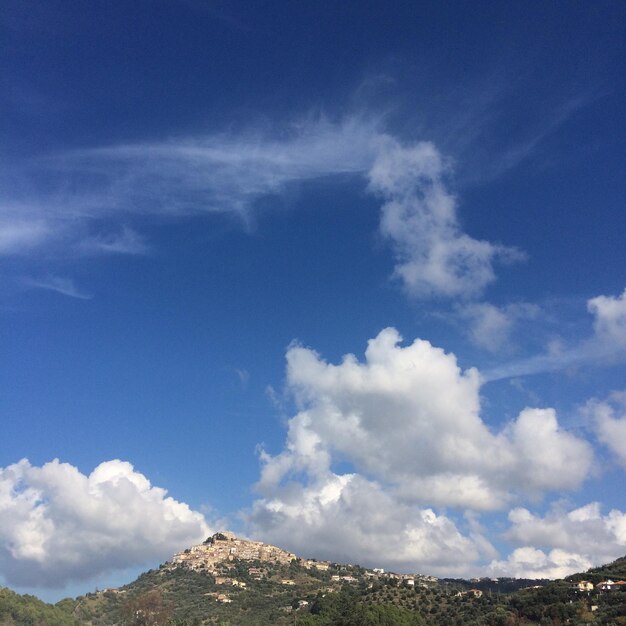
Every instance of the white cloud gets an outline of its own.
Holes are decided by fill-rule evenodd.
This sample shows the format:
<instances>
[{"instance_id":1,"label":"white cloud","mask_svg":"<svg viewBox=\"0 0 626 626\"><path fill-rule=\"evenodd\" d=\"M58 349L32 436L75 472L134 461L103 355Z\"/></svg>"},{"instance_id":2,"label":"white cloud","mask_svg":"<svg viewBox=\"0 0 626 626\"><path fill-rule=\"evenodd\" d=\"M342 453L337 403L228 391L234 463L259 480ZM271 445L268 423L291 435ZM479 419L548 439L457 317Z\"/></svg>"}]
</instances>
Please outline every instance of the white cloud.
<instances>
[{"instance_id":1,"label":"white cloud","mask_svg":"<svg viewBox=\"0 0 626 626\"><path fill-rule=\"evenodd\" d=\"M543 517L535 515L525 508L515 508L509 514L510 528L505 535L507 539L523 547L517 549L504 561L493 562L490 568L492 572L509 572L520 576L557 578L615 560L626 552L626 515L618 510L612 510L606 515L602 515L599 503L595 502L567 511L558 503Z\"/></svg>"},{"instance_id":2,"label":"white cloud","mask_svg":"<svg viewBox=\"0 0 626 626\"><path fill-rule=\"evenodd\" d=\"M84 237L80 242L80 248L85 252L112 254L145 254L149 249L142 236L127 226L123 226L119 232L109 233L99 233L95 235Z\"/></svg>"},{"instance_id":3,"label":"white cloud","mask_svg":"<svg viewBox=\"0 0 626 626\"><path fill-rule=\"evenodd\" d=\"M519 259L523 255L515 249L475 239L462 232L456 214L456 199L446 188L443 179L447 168L441 155L431 143L422 142L405 148L392 138L387 138L381 145L381 149L369 173L370 189L383 197L386 201L381 210L381 231L392 242L397 259L395 272L409 294L419 297L440 296L453 297L460 296L465 297L480 294L488 284L495 280L494 261Z\"/></svg>"},{"instance_id":4,"label":"white cloud","mask_svg":"<svg viewBox=\"0 0 626 626\"><path fill-rule=\"evenodd\" d=\"M587 303L587 309L594 317L592 334L586 339L568 347L563 345L561 341L552 342L545 353L503 365L485 373L485 380L496 380L551 371L558 371L588 363L609 364L623 361L626 357L626 289L620 297L600 296L590 299ZM555 344L559 349L554 349Z\"/></svg>"},{"instance_id":5,"label":"white cloud","mask_svg":"<svg viewBox=\"0 0 626 626\"><path fill-rule=\"evenodd\" d=\"M589 444L560 429L553 409L526 409L500 432L494 434L480 417L480 377L476 369L461 371L454 356L420 339L402 348L398 332L389 327L368 343L364 362L349 354L337 366L326 362L314 351L295 344L287 350L287 387L300 409L288 422L288 434L284 450L275 456L261 452L261 475L257 487L260 495L247 519L252 533L272 541L290 541L289 547L314 555L372 564L383 559L396 568L465 574L480 553L492 559L495 551L483 535L474 516L469 537L461 534L450 518L435 514L429 507L437 505L479 510L498 509L516 497L578 487L589 471L592 455ZM338 475L333 469L337 463L348 463L354 471ZM381 557L381 541L391 547Z\"/></svg>"},{"instance_id":6,"label":"white cloud","mask_svg":"<svg viewBox=\"0 0 626 626\"><path fill-rule=\"evenodd\" d=\"M466 331L471 341L477 346L492 352L497 352L510 346L512 332L516 323L521 320L535 318L539 312L539 307L528 303L515 303L500 307L484 302L468 304L458 309L459 317L468 323Z\"/></svg>"},{"instance_id":7,"label":"white cloud","mask_svg":"<svg viewBox=\"0 0 626 626\"><path fill-rule=\"evenodd\" d=\"M560 429L554 410L527 409L500 433L493 433L480 417L480 376L475 369L461 371L454 356L420 339L405 347L399 345L401 338L395 329L387 328L368 343L364 362L360 363L354 355L346 355L340 365L329 364L313 351L295 344L287 351L287 383L301 410L290 420L286 449L275 457L264 455L260 486L265 489L293 472L304 471L314 476L326 472L334 459L350 461L358 471L392 485L405 497L417 502L485 509L501 508L516 492L539 493L549 490L575 488L584 480L591 463L591 448L587 443Z\"/></svg>"},{"instance_id":8,"label":"white cloud","mask_svg":"<svg viewBox=\"0 0 626 626\"><path fill-rule=\"evenodd\" d=\"M462 535L452 520L429 509L421 509L408 505L385 490L378 484L355 474L339 476L329 472L309 486L291 482L273 496L257 500L246 520L251 532L269 542L284 545L299 554L336 561L358 563L366 566L383 567L397 571L466 574L470 564L479 558L481 545L475 540Z\"/></svg>"},{"instance_id":9,"label":"white cloud","mask_svg":"<svg viewBox=\"0 0 626 626\"><path fill-rule=\"evenodd\" d=\"M365 173L374 161L381 135L377 129L377 122L350 116L337 124L323 118L309 119L279 128L250 129L237 132L180 137L162 141L104 147L56 154L6 176L4 201L0 203L0 254L19 254L62 245L63 253L142 253L146 251L145 241L129 225L138 217L166 215L172 217L210 213L233 214L247 221L252 214L255 202L264 196L282 194L293 184L333 175Z\"/></svg>"},{"instance_id":10,"label":"white cloud","mask_svg":"<svg viewBox=\"0 0 626 626\"><path fill-rule=\"evenodd\" d=\"M600 340L611 344L615 343L626 348L626 288L620 297L604 296L598 296L588 301L588 310L595 316L594 327L596 337Z\"/></svg>"},{"instance_id":11,"label":"white cloud","mask_svg":"<svg viewBox=\"0 0 626 626\"><path fill-rule=\"evenodd\" d=\"M556 549L552 550L548 553L533 547L522 547L513 551L506 560L493 561L487 569L491 576L502 576L535 579L559 579L574 573L585 571L591 567L592 563L579 555Z\"/></svg>"},{"instance_id":12,"label":"white cloud","mask_svg":"<svg viewBox=\"0 0 626 626\"><path fill-rule=\"evenodd\" d=\"M26 219L22 217L16 217L7 212L0 211L0 255L24 254L36 247L48 239L52 234L51 226L42 218Z\"/></svg>"},{"instance_id":13,"label":"white cloud","mask_svg":"<svg viewBox=\"0 0 626 626\"><path fill-rule=\"evenodd\" d=\"M626 469L626 392L612 393L607 401L591 400L586 406L585 411L592 417L594 429L599 440L611 450L624 469Z\"/></svg>"},{"instance_id":14,"label":"white cloud","mask_svg":"<svg viewBox=\"0 0 626 626\"><path fill-rule=\"evenodd\" d=\"M168 558L173 552L205 538L210 531L202 514L192 511L188 506L169 497L164 489L151 485L148 479L126 462L115 460L102 463L88 475L84 475L75 466L55 460L40 467L33 466L25 459L0 470L0 574L11 584L32 586L61 587L70 581L84 580L105 573Z\"/></svg>"},{"instance_id":15,"label":"white cloud","mask_svg":"<svg viewBox=\"0 0 626 626\"><path fill-rule=\"evenodd\" d=\"M50 165L60 180L75 179L77 174L88 174L84 189L79 188L78 201L83 197L88 215L158 214L183 215L220 212L246 216L260 197L282 193L293 183L334 175L363 173L368 170L376 155L381 138L376 122L357 117L349 117L336 124L324 118L308 119L279 128L247 129L236 132L172 138L168 140L88 149L55 156ZM79 213L73 200L71 214Z\"/></svg>"},{"instance_id":16,"label":"white cloud","mask_svg":"<svg viewBox=\"0 0 626 626\"><path fill-rule=\"evenodd\" d=\"M517 420L509 427L508 432L515 459L511 481L514 485L516 479L524 483L529 491L569 490L578 487L586 477L591 466L592 452L590 445L585 441L561 429L558 424L556 413L553 409L527 409L520 413Z\"/></svg>"},{"instance_id":17,"label":"white cloud","mask_svg":"<svg viewBox=\"0 0 626 626\"><path fill-rule=\"evenodd\" d=\"M50 276L43 279L38 279L26 278L21 282L28 287L47 290L56 292L62 295L79 299L92 299L91 295L84 292L77 288L72 279L58 276Z\"/></svg>"},{"instance_id":18,"label":"white cloud","mask_svg":"<svg viewBox=\"0 0 626 626\"><path fill-rule=\"evenodd\" d=\"M462 231L457 218L456 200L443 182L448 169L438 151L430 142L404 146L380 129L380 121L349 115L337 123L321 117L276 129L251 130L73 151L39 162L39 168L22 174L21 191L15 187L13 205L0 205L0 255L24 252L23 242L34 248L62 240L63 249L81 253L141 253L147 248L141 237L126 225L139 216L181 216L214 213L234 215L249 222L258 199L287 192L296 183L340 175L368 175L370 191L382 196L380 231L391 242L396 259L395 273L411 296L476 296L495 279L494 261L520 258L517 250L470 237ZM15 201L29 207L29 220L24 222L23 212L15 212ZM38 178L45 178L47 192L34 195L29 190L38 188ZM120 231L118 236L99 231L99 223Z\"/></svg>"}]
</instances>

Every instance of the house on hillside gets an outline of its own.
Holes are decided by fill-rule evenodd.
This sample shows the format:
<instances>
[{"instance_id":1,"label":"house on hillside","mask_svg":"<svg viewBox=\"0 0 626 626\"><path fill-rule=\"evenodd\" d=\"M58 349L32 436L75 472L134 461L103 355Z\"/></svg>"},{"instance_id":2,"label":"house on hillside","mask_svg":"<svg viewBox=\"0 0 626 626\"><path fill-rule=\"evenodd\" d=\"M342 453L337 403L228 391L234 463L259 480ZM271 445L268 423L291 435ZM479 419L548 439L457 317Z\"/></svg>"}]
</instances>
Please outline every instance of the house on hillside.
<instances>
[{"instance_id":1,"label":"house on hillside","mask_svg":"<svg viewBox=\"0 0 626 626\"><path fill-rule=\"evenodd\" d=\"M594 587L593 583L585 580L581 580L576 582L571 585L573 589L579 592L588 592L593 591Z\"/></svg>"},{"instance_id":2,"label":"house on hillside","mask_svg":"<svg viewBox=\"0 0 626 626\"><path fill-rule=\"evenodd\" d=\"M596 585L596 589L601 592L626 591L626 581L621 580L615 582L609 579L601 582Z\"/></svg>"},{"instance_id":3,"label":"house on hillside","mask_svg":"<svg viewBox=\"0 0 626 626\"><path fill-rule=\"evenodd\" d=\"M263 570L260 568L255 567L252 567L248 568L248 573L250 577L256 580L261 580L263 577Z\"/></svg>"},{"instance_id":4,"label":"house on hillside","mask_svg":"<svg viewBox=\"0 0 626 626\"><path fill-rule=\"evenodd\" d=\"M603 592L613 591L615 586L615 582L609 579L610 580L603 581L597 584L596 587L597 590Z\"/></svg>"}]
</instances>

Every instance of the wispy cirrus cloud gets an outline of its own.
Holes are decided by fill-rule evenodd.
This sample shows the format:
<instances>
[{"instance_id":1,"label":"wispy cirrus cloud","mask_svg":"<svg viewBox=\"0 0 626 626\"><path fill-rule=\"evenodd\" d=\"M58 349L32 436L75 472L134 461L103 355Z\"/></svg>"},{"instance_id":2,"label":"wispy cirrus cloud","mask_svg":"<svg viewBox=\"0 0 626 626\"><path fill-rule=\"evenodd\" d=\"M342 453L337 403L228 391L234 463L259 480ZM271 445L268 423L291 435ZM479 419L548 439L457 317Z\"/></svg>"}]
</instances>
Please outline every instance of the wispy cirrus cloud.
<instances>
[{"instance_id":1,"label":"wispy cirrus cloud","mask_svg":"<svg viewBox=\"0 0 626 626\"><path fill-rule=\"evenodd\" d=\"M593 333L587 338L571 346L564 345L560 342L553 342L545 353L511 362L496 367L483 373L484 380L489 381L559 370L590 363L609 363L626 360L626 290L619 296L600 296L590 299L587 303L587 309L593 316Z\"/></svg>"},{"instance_id":2,"label":"wispy cirrus cloud","mask_svg":"<svg viewBox=\"0 0 626 626\"><path fill-rule=\"evenodd\" d=\"M133 223L138 218L178 217L211 213L231 214L246 220L251 216L256 202L262 197L282 193L292 184L325 176L364 173L373 162L380 136L376 121L352 117L336 124L321 118L303 121L280 129L250 130L174 138L162 141L117 145L59 153L23 164L3 173L4 200L0 202L0 255L38 254L42 251L58 248L80 254L131 253L146 252L147 245Z\"/></svg>"},{"instance_id":3,"label":"wispy cirrus cloud","mask_svg":"<svg viewBox=\"0 0 626 626\"><path fill-rule=\"evenodd\" d=\"M135 255L147 253L150 249L144 237L128 226L124 225L120 230L113 232L95 234L84 237L80 242L80 246L81 250L88 254L124 254Z\"/></svg>"},{"instance_id":4,"label":"wispy cirrus cloud","mask_svg":"<svg viewBox=\"0 0 626 626\"><path fill-rule=\"evenodd\" d=\"M12 211L7 210L0 213L0 255L24 255L46 242L53 235L51 226L46 220L41 217L34 217L30 219L12 215Z\"/></svg>"},{"instance_id":5,"label":"wispy cirrus cloud","mask_svg":"<svg viewBox=\"0 0 626 626\"><path fill-rule=\"evenodd\" d=\"M180 215L217 212L244 215L253 210L255 202L261 197L282 193L290 184L332 175L363 173L369 169L378 150L381 134L377 121L358 117L348 117L337 123L323 118L309 119L277 129L243 129L236 132L180 137L162 141L118 145L69 152L54 159L58 175L72 178L74 183L91 191L92 211L126 211L133 213Z\"/></svg>"},{"instance_id":6,"label":"wispy cirrus cloud","mask_svg":"<svg viewBox=\"0 0 626 626\"><path fill-rule=\"evenodd\" d=\"M34 278L23 278L21 282L27 287L37 289L41 289L55 292L68 297L87 300L93 298L93 296L77 288L74 282L71 278L56 276L49 276L47 277L38 279Z\"/></svg>"},{"instance_id":7,"label":"wispy cirrus cloud","mask_svg":"<svg viewBox=\"0 0 626 626\"><path fill-rule=\"evenodd\" d=\"M521 321L535 318L539 315L540 307L533 304L522 302L513 303L499 307L486 302L473 302L457 308L457 316L466 323L465 331L471 342L477 346L494 353L510 347L512 334L516 324Z\"/></svg>"},{"instance_id":8,"label":"wispy cirrus cloud","mask_svg":"<svg viewBox=\"0 0 626 626\"><path fill-rule=\"evenodd\" d=\"M382 199L380 230L389 243L396 261L394 274L409 295L420 298L439 297L472 297L480 294L495 278L495 263L520 259L523 253L512 247L475 238L464 232L457 217L457 201L446 185L451 172L450 164L431 142L403 142L384 131L382 119L353 115L334 122L319 116L277 129L251 130L79 150L40 160L21 176L31 176L35 184L15 185L15 202L29 209L17 212L0 203L0 253L37 252L49 245L82 254L118 253L135 254L147 251L147 244L132 222L148 217L153 220L203 214L227 214L249 221L260 198L286 193L293 185L330 176L353 176Z\"/></svg>"}]
</instances>

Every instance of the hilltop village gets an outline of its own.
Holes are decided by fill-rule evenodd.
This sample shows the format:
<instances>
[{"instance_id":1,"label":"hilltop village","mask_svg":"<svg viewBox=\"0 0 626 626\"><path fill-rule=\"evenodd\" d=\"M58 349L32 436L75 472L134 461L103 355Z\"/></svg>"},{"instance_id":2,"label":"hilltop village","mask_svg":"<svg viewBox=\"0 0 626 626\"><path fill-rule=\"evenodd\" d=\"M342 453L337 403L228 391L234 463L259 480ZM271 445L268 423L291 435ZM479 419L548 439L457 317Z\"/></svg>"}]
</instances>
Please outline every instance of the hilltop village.
<instances>
[{"instance_id":1,"label":"hilltop village","mask_svg":"<svg viewBox=\"0 0 626 626\"><path fill-rule=\"evenodd\" d=\"M382 578L394 580L409 587L419 584L425 585L438 582L437 577L412 574L398 574L386 571L382 568L365 569L360 567L310 559L302 559L295 554L269 544L237 537L234 533L224 531L215 533L202 544L196 545L174 555L171 561L165 565L166 569L184 568L215 575L234 569L236 562L251 562L246 571L251 578L259 580L267 576L268 572L266 564L285 565L296 563L302 568L324 572L332 572L329 579L331 583L356 583L363 579L378 580ZM216 583L231 584L245 587L245 583L234 581L228 577L217 575ZM294 580L287 579L280 581L286 585L295 585Z\"/></svg>"},{"instance_id":2,"label":"hilltop village","mask_svg":"<svg viewBox=\"0 0 626 626\"><path fill-rule=\"evenodd\" d=\"M218 563L232 562L237 559L248 561L261 561L273 563L288 564L293 560L298 558L296 555L274 546L260 542L238 538L233 532L218 532L211 536L202 544L193 546L173 556L170 567L186 567L193 570L205 570L212 573Z\"/></svg>"}]
</instances>

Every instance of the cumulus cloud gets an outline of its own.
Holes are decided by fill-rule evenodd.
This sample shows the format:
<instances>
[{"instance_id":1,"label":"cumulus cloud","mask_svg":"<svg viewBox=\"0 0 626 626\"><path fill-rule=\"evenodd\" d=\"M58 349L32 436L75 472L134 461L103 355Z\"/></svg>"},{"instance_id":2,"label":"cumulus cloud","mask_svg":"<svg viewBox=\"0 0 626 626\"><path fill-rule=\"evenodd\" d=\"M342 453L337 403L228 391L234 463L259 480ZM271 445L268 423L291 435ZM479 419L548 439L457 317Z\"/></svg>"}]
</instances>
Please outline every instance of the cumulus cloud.
<instances>
[{"instance_id":1,"label":"cumulus cloud","mask_svg":"<svg viewBox=\"0 0 626 626\"><path fill-rule=\"evenodd\" d=\"M515 458L514 475L524 482L530 491L571 490L579 486L588 474L592 459L592 450L587 442L561 429L554 409L527 409L523 410L507 430Z\"/></svg>"},{"instance_id":2,"label":"cumulus cloud","mask_svg":"<svg viewBox=\"0 0 626 626\"><path fill-rule=\"evenodd\" d=\"M570 553L566 551L557 549L552 550L548 553L533 547L523 547L515 550L504 560L492 562L488 568L491 576L502 576L535 579L559 579L571 574L589 569L593 564L579 555Z\"/></svg>"},{"instance_id":3,"label":"cumulus cloud","mask_svg":"<svg viewBox=\"0 0 626 626\"><path fill-rule=\"evenodd\" d=\"M309 545L322 550L325 542L346 550L346 558L371 562L375 555L367 546L376 545L386 526L395 528L401 537L413 536L413 542L401 541L393 558L400 564L412 562L431 567L439 558L441 570L451 571L452 564L446 560L447 549L460 549L465 565L489 545L477 530L469 538L461 536L450 518L436 516L436 525L427 524L433 505L460 507L479 511L502 508L515 497L534 496L552 490L577 488L587 475L593 458L590 445L560 428L553 409L526 409L499 432L493 432L480 417L480 375L475 369L461 370L454 356L419 339L404 347L396 330L388 327L368 342L364 362L349 354L337 365L327 363L313 350L294 344L287 350L287 387L300 409L289 421L285 450L275 455L261 452L262 472L257 487L262 497L256 501L249 519L256 533L266 538L295 537L293 547ZM421 540L431 542L440 555L431 560L419 552ZM341 474L334 469L338 463L348 464L353 472ZM353 540L348 537L346 528L359 529Z\"/></svg>"},{"instance_id":4,"label":"cumulus cloud","mask_svg":"<svg viewBox=\"0 0 626 626\"><path fill-rule=\"evenodd\" d=\"M370 189L385 199L381 212L381 232L391 241L398 260L394 271L409 294L419 297L439 296L464 297L480 294L488 284L495 280L494 262L498 259L508 261L520 259L523 255L515 249L472 238L461 230L456 213L456 198L447 190L443 179L447 169L443 158L432 143L422 142L405 148L391 137L381 143L380 151L369 173Z\"/></svg>"},{"instance_id":5,"label":"cumulus cloud","mask_svg":"<svg viewBox=\"0 0 626 626\"><path fill-rule=\"evenodd\" d=\"M585 412L592 417L594 429L599 440L611 450L622 467L626 470L626 392L614 392L606 401L592 400L585 406Z\"/></svg>"},{"instance_id":6,"label":"cumulus cloud","mask_svg":"<svg viewBox=\"0 0 626 626\"><path fill-rule=\"evenodd\" d=\"M499 433L493 433L480 417L480 375L476 369L461 370L454 356L419 339L403 348L397 330L388 327L368 343L363 364L353 355L346 355L339 366L328 363L312 350L295 344L287 351L287 383L301 410L290 420L285 450L276 456L264 455L260 486L265 488L277 483L291 472L306 472L314 476L323 474L335 459L348 461L361 472L392 485L405 497L418 502L484 509L500 508L517 491L537 493L549 490L575 488L585 478L591 463L591 448L587 443L561 429L552 409L526 409Z\"/></svg>"},{"instance_id":7,"label":"cumulus cloud","mask_svg":"<svg viewBox=\"0 0 626 626\"><path fill-rule=\"evenodd\" d=\"M523 547L518 548L504 561L493 561L490 567L490 572L529 577L558 578L614 560L623 555L626 549L626 514L618 510L612 510L606 515L602 515L600 503L594 502L569 511L558 503L543 517L535 515L525 508L516 508L509 512L510 529L505 534L507 539Z\"/></svg>"},{"instance_id":8,"label":"cumulus cloud","mask_svg":"<svg viewBox=\"0 0 626 626\"><path fill-rule=\"evenodd\" d=\"M626 288L620 297L605 296L598 296L588 301L588 309L595 317L594 324L594 328L597 338L601 341L609 343L616 343L623 347L626 346Z\"/></svg>"},{"instance_id":9,"label":"cumulus cloud","mask_svg":"<svg viewBox=\"0 0 626 626\"><path fill-rule=\"evenodd\" d=\"M432 509L409 506L376 483L356 474L337 475L329 472L308 486L293 482L274 496L257 500L247 518L248 525L254 534L270 542L286 545L297 553L335 561L354 562L367 566L388 568L397 571L419 571L431 573L466 573L469 564L479 558L482 545L473 538L462 535L452 520L442 515L436 515Z\"/></svg>"},{"instance_id":10,"label":"cumulus cloud","mask_svg":"<svg viewBox=\"0 0 626 626\"><path fill-rule=\"evenodd\" d=\"M26 459L0 470L0 572L10 584L49 587L61 587L70 581L83 580L105 573L168 558L174 552L207 536L210 532L203 515L168 496L164 489L154 486L129 463L117 460L101 463L88 475L84 475L75 466L55 460L40 467L33 466Z\"/></svg>"},{"instance_id":11,"label":"cumulus cloud","mask_svg":"<svg viewBox=\"0 0 626 626\"><path fill-rule=\"evenodd\" d=\"M509 520L512 525L506 534L507 538L518 544L532 545L547 548L555 548L578 553L595 564L605 563L623 555L626 549L626 514L614 509L602 516L600 503L594 502L567 512L560 504L555 506L543 517L534 515L525 508L515 508L509 514Z\"/></svg>"}]
</instances>

